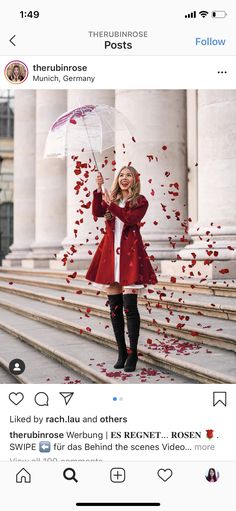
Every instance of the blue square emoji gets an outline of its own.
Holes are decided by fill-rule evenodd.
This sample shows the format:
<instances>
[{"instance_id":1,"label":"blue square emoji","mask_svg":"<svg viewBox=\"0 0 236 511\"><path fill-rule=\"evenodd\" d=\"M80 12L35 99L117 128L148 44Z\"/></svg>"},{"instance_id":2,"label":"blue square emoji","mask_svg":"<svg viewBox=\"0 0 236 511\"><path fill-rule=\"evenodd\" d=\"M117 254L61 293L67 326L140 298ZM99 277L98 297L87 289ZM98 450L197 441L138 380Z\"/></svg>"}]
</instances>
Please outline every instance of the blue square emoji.
<instances>
[{"instance_id":1,"label":"blue square emoji","mask_svg":"<svg viewBox=\"0 0 236 511\"><path fill-rule=\"evenodd\" d=\"M40 441L39 444L39 451L42 453L46 453L50 452L51 448L51 445L49 441Z\"/></svg>"}]
</instances>

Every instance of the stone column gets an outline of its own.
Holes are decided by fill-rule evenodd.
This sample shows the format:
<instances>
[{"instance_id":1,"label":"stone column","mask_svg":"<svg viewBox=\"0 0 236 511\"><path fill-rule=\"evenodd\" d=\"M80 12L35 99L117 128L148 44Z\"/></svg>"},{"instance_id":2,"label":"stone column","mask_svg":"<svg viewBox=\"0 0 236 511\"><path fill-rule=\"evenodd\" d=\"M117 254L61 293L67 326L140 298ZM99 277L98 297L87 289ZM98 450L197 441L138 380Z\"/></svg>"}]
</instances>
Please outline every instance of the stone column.
<instances>
[{"instance_id":1,"label":"stone column","mask_svg":"<svg viewBox=\"0 0 236 511\"><path fill-rule=\"evenodd\" d=\"M198 219L198 150L198 90L187 90L187 155L188 177L188 216L190 220L190 224L193 225Z\"/></svg>"},{"instance_id":2,"label":"stone column","mask_svg":"<svg viewBox=\"0 0 236 511\"><path fill-rule=\"evenodd\" d=\"M194 259L198 260L192 269L194 276L214 278L236 278L236 272L236 184L236 90L199 90L198 95L198 210L198 222L189 230L193 242L185 247L180 253L182 259L188 261Z\"/></svg>"},{"instance_id":3,"label":"stone column","mask_svg":"<svg viewBox=\"0 0 236 511\"><path fill-rule=\"evenodd\" d=\"M58 252L57 259L50 262L50 268L54 269L62 267L61 259L66 251L74 244L77 251L72 258L68 258L66 267L73 269L84 269L88 267L97 245L98 241L97 236L101 239L101 234L100 230L104 225L104 219L99 219L95 223L92 216L91 207L88 209L83 209L83 216L76 212L80 209L81 204L80 199L87 203L92 200L92 191L96 188L95 173L90 173L88 181L84 186L82 186L78 195L75 194L74 187L82 175L74 175L75 163L71 158L71 154L68 154L67 165L67 233L62 243L65 250ZM68 97L67 110L71 110L77 107L82 106L87 104L100 105L104 104L114 106L115 96L114 90L68 90ZM109 188L112 175L111 166L111 162L114 157L113 149L95 154L99 170L106 155L110 163L103 169L103 174L106 179L106 186ZM93 166L94 162L90 151L81 152L81 147L78 140L78 150L76 154L79 160L84 162L91 158ZM83 218L83 222L78 227L75 222ZM73 233L76 228L78 233ZM83 190L86 186L87 190Z\"/></svg>"},{"instance_id":4,"label":"stone column","mask_svg":"<svg viewBox=\"0 0 236 511\"><path fill-rule=\"evenodd\" d=\"M15 92L14 127L14 241L11 247L11 253L6 256L2 263L3 267L20 266L23 258L27 256L35 236L35 95L35 91L29 90L21 90Z\"/></svg>"},{"instance_id":5,"label":"stone column","mask_svg":"<svg viewBox=\"0 0 236 511\"><path fill-rule=\"evenodd\" d=\"M154 255L156 260L174 259L185 239L183 223L186 224L187 210L187 172L186 149L186 90L116 90L116 108L122 112L134 126L134 135L136 142L129 142L127 137L125 146L125 153L117 146L117 169L130 162L140 172L141 186L141 191L147 198L149 202L149 209L144 219L146 223L142 229L142 235L144 240L149 243L148 253Z\"/></svg>"},{"instance_id":6,"label":"stone column","mask_svg":"<svg viewBox=\"0 0 236 511\"><path fill-rule=\"evenodd\" d=\"M65 160L48 158L44 159L44 150L46 138L51 125L55 119L66 111L67 107L66 101L67 97L66 91L62 90L37 90L36 95L36 199L35 240L32 245L32 254L21 263L25 267L47 267L54 254L60 249L62 240L65 234L66 218L66 167Z\"/></svg>"}]
</instances>

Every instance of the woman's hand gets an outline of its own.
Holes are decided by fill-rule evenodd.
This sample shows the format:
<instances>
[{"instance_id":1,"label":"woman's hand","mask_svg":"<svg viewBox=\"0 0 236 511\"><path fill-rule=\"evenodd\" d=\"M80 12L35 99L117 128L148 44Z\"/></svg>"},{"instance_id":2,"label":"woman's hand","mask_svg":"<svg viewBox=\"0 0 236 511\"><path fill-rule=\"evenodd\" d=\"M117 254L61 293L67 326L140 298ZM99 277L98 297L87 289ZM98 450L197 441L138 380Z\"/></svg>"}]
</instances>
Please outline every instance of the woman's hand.
<instances>
[{"instance_id":1,"label":"woman's hand","mask_svg":"<svg viewBox=\"0 0 236 511\"><path fill-rule=\"evenodd\" d=\"M96 178L97 187L97 191L100 192L102 191L102 185L104 184L104 180L102 175L99 171Z\"/></svg>"},{"instance_id":2,"label":"woman's hand","mask_svg":"<svg viewBox=\"0 0 236 511\"><path fill-rule=\"evenodd\" d=\"M104 216L106 219L106 220L110 221L113 217L112 213L108 211L107 210Z\"/></svg>"}]
</instances>

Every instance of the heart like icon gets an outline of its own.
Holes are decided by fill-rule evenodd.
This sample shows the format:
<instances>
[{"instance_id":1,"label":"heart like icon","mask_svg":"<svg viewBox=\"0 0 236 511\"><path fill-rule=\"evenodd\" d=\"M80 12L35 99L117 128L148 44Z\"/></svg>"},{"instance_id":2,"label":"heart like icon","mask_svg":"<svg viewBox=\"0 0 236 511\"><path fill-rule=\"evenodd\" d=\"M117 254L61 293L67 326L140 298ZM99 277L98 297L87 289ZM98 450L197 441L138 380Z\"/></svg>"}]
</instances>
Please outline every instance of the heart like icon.
<instances>
[{"instance_id":1,"label":"heart like icon","mask_svg":"<svg viewBox=\"0 0 236 511\"><path fill-rule=\"evenodd\" d=\"M165 469L161 468L163 469L159 469L157 473L158 477L164 481L165 482L172 477L173 473L173 471L172 470L168 468L169 469Z\"/></svg>"},{"instance_id":2,"label":"heart like icon","mask_svg":"<svg viewBox=\"0 0 236 511\"><path fill-rule=\"evenodd\" d=\"M17 405L21 402L23 401L24 397L24 396L21 392L15 393L13 392L9 394L9 399L13 404Z\"/></svg>"}]
</instances>

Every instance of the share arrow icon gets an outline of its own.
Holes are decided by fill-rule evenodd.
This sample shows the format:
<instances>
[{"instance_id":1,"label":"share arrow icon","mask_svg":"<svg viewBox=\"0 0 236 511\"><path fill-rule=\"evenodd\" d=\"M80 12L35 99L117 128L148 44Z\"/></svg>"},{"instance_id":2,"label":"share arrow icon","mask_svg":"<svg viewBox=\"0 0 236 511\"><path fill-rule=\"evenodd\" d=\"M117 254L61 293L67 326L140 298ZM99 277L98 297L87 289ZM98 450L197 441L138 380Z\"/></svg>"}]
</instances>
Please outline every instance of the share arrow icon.
<instances>
[{"instance_id":1,"label":"share arrow icon","mask_svg":"<svg viewBox=\"0 0 236 511\"><path fill-rule=\"evenodd\" d=\"M68 406L68 404L73 396L74 394L74 392L60 392L60 395L64 398L66 406L67 404Z\"/></svg>"}]
</instances>

